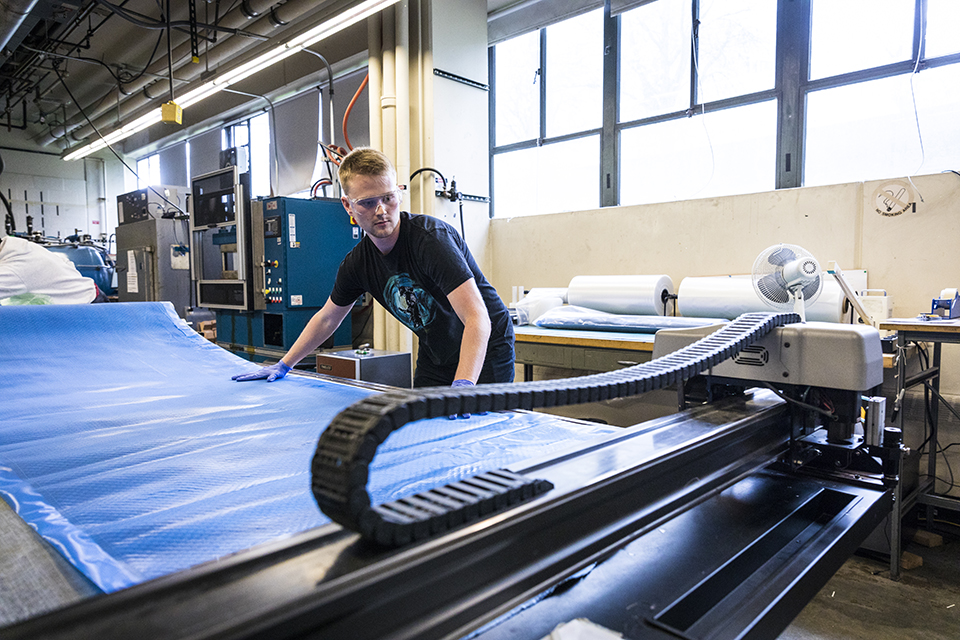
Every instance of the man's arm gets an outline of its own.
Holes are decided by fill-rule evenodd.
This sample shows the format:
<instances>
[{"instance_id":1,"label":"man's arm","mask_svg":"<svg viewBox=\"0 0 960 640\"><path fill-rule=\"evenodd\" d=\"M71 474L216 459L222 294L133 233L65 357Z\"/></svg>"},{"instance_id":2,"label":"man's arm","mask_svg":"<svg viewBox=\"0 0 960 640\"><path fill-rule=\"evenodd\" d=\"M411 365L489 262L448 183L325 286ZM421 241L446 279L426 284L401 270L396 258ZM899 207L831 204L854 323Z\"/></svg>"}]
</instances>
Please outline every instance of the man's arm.
<instances>
[{"instance_id":1,"label":"man's arm","mask_svg":"<svg viewBox=\"0 0 960 640\"><path fill-rule=\"evenodd\" d=\"M464 325L464 329L460 349L459 361L455 380L468 380L477 383L485 358L488 340L491 333L491 323L488 312L474 279L470 278L450 293L448 298L454 310Z\"/></svg>"},{"instance_id":2,"label":"man's arm","mask_svg":"<svg viewBox=\"0 0 960 640\"><path fill-rule=\"evenodd\" d=\"M338 306L329 297L324 306L310 320L295 342L282 359L283 362L292 368L307 355L328 339L336 330L351 310L351 306Z\"/></svg>"},{"instance_id":3,"label":"man's arm","mask_svg":"<svg viewBox=\"0 0 960 640\"><path fill-rule=\"evenodd\" d=\"M256 372L234 376L232 380L245 381L267 378L269 382L281 378L301 360L329 338L333 334L350 311L352 306L338 306L329 297L327 302L310 320L295 342L278 364L262 368Z\"/></svg>"}]
</instances>

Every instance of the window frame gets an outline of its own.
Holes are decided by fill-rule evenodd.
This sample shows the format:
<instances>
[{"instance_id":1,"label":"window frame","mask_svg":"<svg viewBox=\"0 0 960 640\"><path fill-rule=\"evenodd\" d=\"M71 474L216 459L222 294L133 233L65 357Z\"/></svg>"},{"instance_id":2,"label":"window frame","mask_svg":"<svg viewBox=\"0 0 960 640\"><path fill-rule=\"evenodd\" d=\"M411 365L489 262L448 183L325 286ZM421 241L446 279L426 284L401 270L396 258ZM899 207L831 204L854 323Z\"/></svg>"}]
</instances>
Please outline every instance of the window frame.
<instances>
[{"instance_id":1,"label":"window frame","mask_svg":"<svg viewBox=\"0 0 960 640\"><path fill-rule=\"evenodd\" d=\"M698 82L696 65L691 65L690 104L686 109L626 122L619 122L620 97L619 93L621 25L619 16L611 15L610 0L606 0L603 7L604 43L602 118L602 128L546 138L546 82L550 80L546 64L546 27L540 27L540 134L538 138L500 146L496 145L496 45L488 46L488 63L490 82L489 130L491 218L496 216L496 188L494 182L494 160L497 155L596 134L600 134L600 208L619 205L619 188L621 172L619 145L621 132L633 128L777 99L776 164L769 169L775 172L774 186L776 190L804 186L805 111L807 95L812 92L948 65L960 63L960 52L928 59L924 58L926 9L926 0L914 0L914 20L911 59L838 75L811 80L809 69L811 40L812 0L777 0L774 86L770 89L705 103L697 103ZM691 56L697 56L699 39L697 28L701 0L689 0L693 18L694 31L691 46Z\"/></svg>"}]
</instances>

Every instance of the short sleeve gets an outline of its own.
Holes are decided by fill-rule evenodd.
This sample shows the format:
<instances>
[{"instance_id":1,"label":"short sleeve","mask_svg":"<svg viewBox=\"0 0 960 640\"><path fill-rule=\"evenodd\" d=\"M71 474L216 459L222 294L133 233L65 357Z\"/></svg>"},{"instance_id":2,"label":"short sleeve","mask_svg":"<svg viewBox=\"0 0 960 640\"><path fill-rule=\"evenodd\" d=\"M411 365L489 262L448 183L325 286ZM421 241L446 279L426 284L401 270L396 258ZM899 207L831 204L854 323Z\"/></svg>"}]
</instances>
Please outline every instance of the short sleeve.
<instances>
[{"instance_id":1,"label":"short sleeve","mask_svg":"<svg viewBox=\"0 0 960 640\"><path fill-rule=\"evenodd\" d=\"M352 305L359 297L365 293L365 290L357 278L356 257L352 251L344 259L340 264L330 297L333 303L341 307Z\"/></svg>"},{"instance_id":2,"label":"short sleeve","mask_svg":"<svg viewBox=\"0 0 960 640\"><path fill-rule=\"evenodd\" d=\"M424 269L439 288L443 294L447 296L469 279L474 279L475 275L468 263L461 248L459 235L447 228L439 227L434 233L427 235L423 243L422 252Z\"/></svg>"}]
</instances>

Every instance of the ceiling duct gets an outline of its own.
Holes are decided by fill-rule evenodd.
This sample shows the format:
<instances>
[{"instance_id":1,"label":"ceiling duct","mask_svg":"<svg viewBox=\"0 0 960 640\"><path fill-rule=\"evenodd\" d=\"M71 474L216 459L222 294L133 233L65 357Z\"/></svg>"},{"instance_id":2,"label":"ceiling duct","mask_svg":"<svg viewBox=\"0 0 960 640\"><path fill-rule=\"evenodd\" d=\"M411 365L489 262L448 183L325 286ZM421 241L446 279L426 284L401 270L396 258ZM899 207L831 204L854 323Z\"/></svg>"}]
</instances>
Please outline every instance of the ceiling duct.
<instances>
[{"instance_id":1,"label":"ceiling duct","mask_svg":"<svg viewBox=\"0 0 960 640\"><path fill-rule=\"evenodd\" d=\"M17 31L38 2L38 0L0 0L0 51L6 48L12 37Z\"/></svg>"},{"instance_id":2,"label":"ceiling duct","mask_svg":"<svg viewBox=\"0 0 960 640\"><path fill-rule=\"evenodd\" d=\"M151 95L163 96L169 93L168 65L166 56L161 56L148 67L142 78L123 86L129 97L121 97L120 102L109 100L92 100L91 103L104 102L103 106L86 114L97 128L111 126L152 101L143 91L149 86ZM204 53L207 57L204 65L192 64L191 59L191 44L188 36L181 34L172 51L174 66L175 81L189 82L201 75L208 65L216 65L222 60L230 59L259 44L260 40L225 33ZM262 16L251 24L242 7L234 8L220 20L219 25L226 29L242 29L265 37L277 27L261 15L269 10L276 0L249 0L245 3L247 10ZM46 146L67 135L78 142L95 133L80 110L75 110L69 117L67 123L56 131L48 131L38 137L37 143ZM294 0L283 5L283 9L289 20L295 20L316 6L317 2L309 0Z\"/></svg>"}]
</instances>

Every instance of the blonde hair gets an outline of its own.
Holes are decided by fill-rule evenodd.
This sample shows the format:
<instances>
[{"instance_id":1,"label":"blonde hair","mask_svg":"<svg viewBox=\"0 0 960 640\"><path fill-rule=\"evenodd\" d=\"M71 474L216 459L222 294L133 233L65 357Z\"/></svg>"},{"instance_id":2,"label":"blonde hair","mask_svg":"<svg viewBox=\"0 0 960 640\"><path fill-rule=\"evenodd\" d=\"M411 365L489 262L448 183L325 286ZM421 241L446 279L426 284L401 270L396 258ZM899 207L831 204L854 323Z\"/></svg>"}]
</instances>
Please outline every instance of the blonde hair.
<instances>
[{"instance_id":1,"label":"blonde hair","mask_svg":"<svg viewBox=\"0 0 960 640\"><path fill-rule=\"evenodd\" d=\"M342 187L345 192L349 193L349 184L353 177L358 175L373 176L391 176L396 182L396 170L387 156L381 152L370 147L357 147L344 157L338 170L338 176Z\"/></svg>"}]
</instances>

